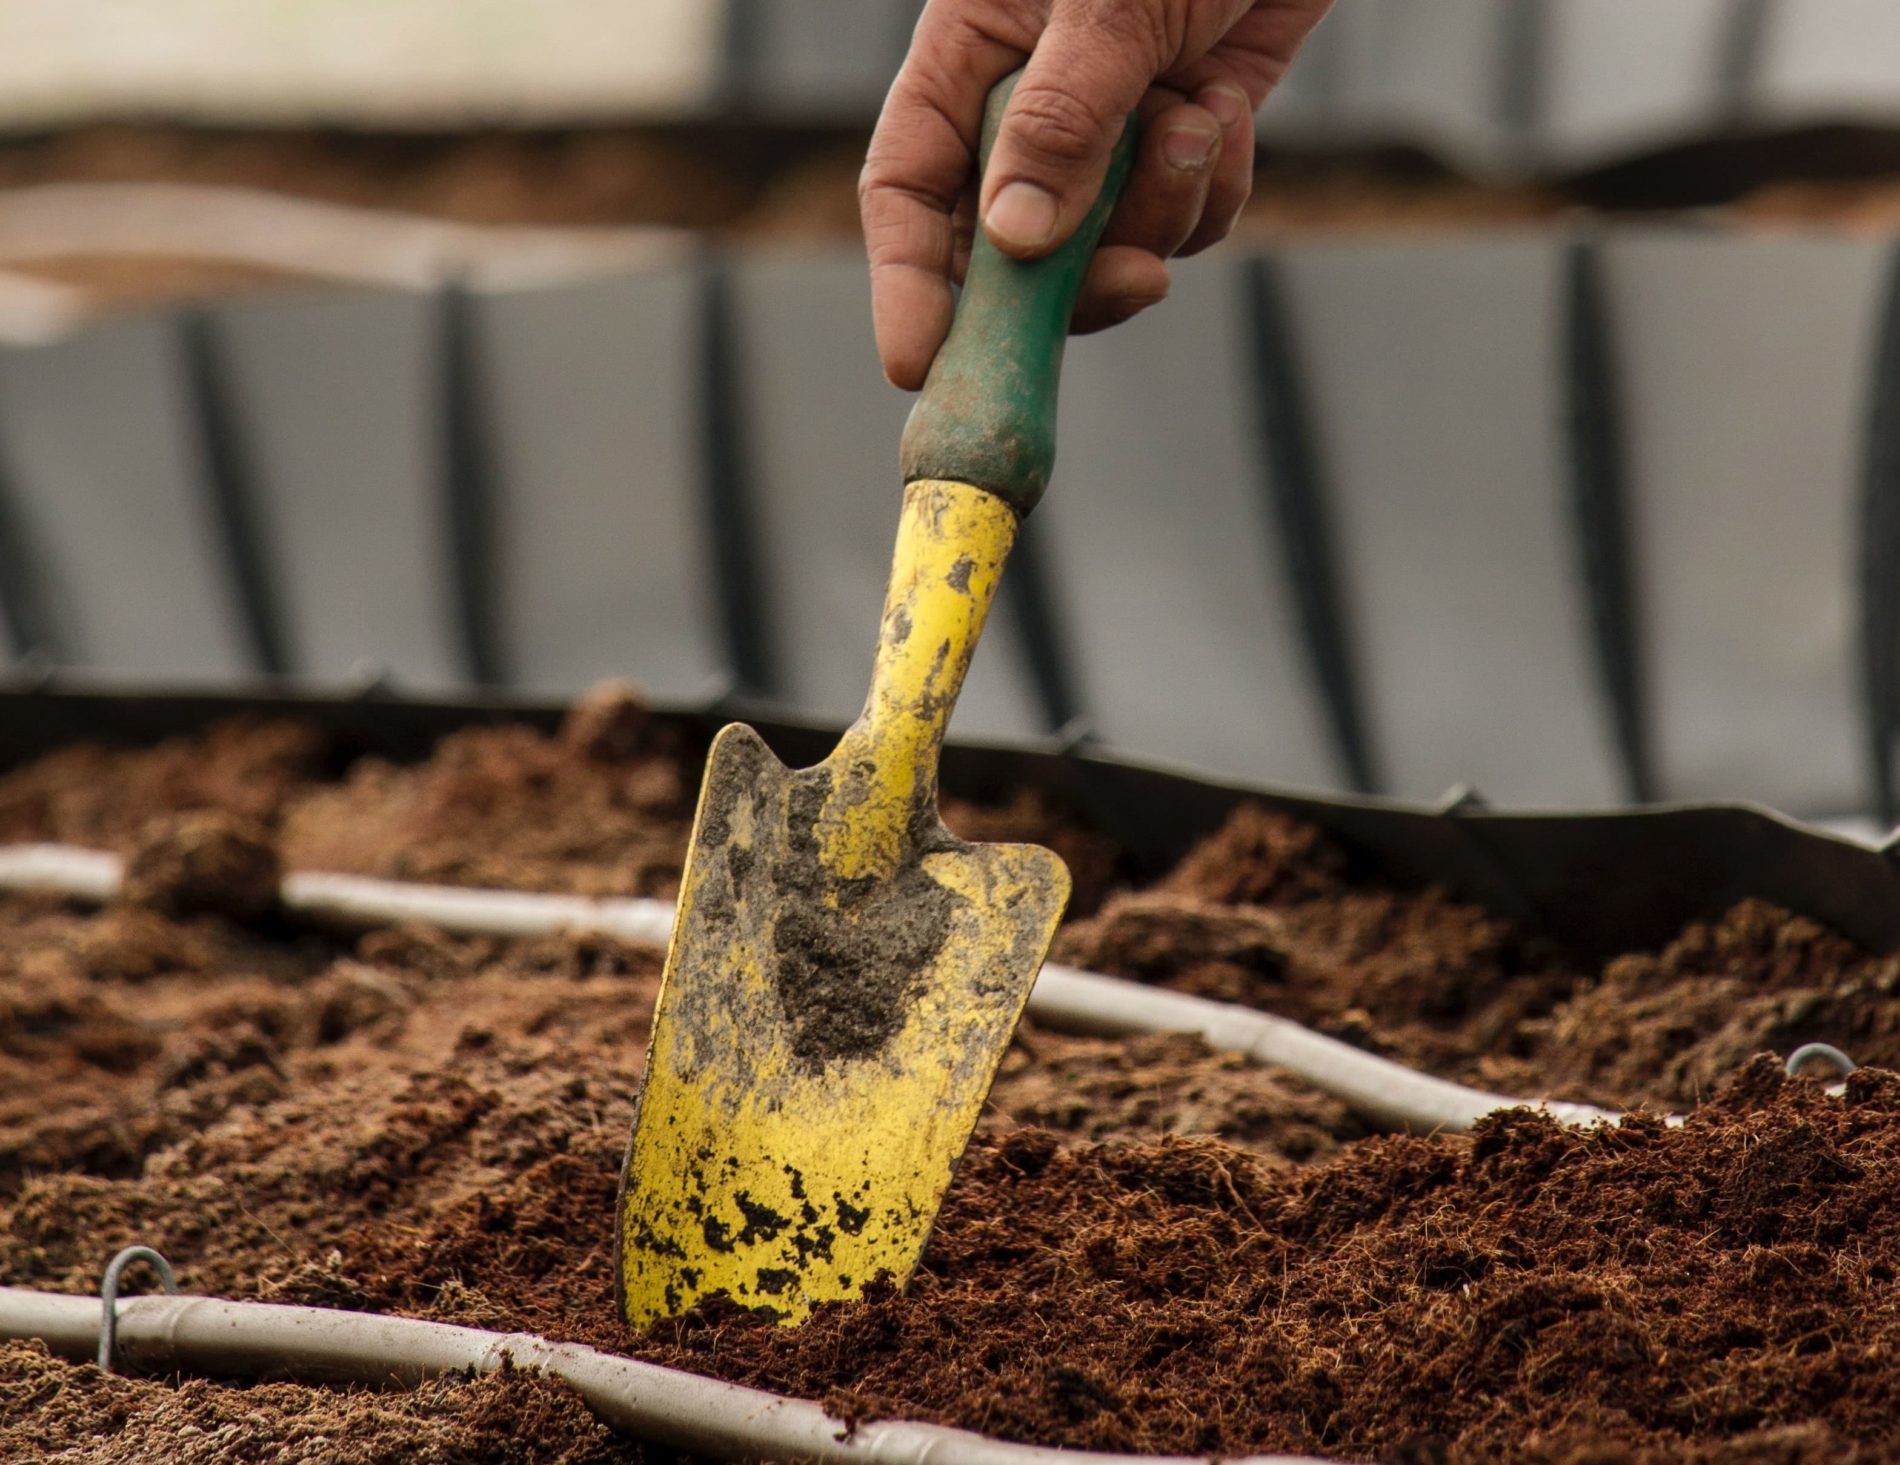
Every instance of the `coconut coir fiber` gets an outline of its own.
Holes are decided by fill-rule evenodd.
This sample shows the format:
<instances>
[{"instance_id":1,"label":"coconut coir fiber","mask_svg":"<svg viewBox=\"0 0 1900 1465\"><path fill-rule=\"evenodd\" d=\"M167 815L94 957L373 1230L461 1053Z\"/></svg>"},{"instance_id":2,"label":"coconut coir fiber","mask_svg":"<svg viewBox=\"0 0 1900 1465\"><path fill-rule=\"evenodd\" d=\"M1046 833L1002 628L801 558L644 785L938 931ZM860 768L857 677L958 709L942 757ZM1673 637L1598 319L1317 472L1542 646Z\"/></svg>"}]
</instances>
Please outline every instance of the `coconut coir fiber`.
<instances>
[{"instance_id":1,"label":"coconut coir fiber","mask_svg":"<svg viewBox=\"0 0 1900 1465\"><path fill-rule=\"evenodd\" d=\"M314 727L290 721L237 718L148 748L77 744L0 775L0 842L58 842L135 854L152 838L155 819L218 812L274 831L285 866L427 882L604 896L675 895L706 752L671 725L652 720L631 690L610 682L576 703L556 736L521 725L477 726L442 738L427 759L409 765L331 745ZM945 799L945 821L966 840L1042 842L1063 857L1075 879L1074 913L1092 912L1119 877L1115 845L1034 791L1020 790L998 804Z\"/></svg>"},{"instance_id":2,"label":"coconut coir fiber","mask_svg":"<svg viewBox=\"0 0 1900 1465\"><path fill-rule=\"evenodd\" d=\"M1835 1043L1864 1063L1900 1067L1900 956L1873 957L1817 924L1756 901L1743 901L1717 921L1692 923L1660 952L1638 952L1588 970L1484 912L1435 890L1395 890L1364 876L1320 834L1261 809L1244 808L1154 888L1118 893L1096 914L1070 923L1057 939L1058 957L1085 966L1272 1011L1401 1061L1504 1093L1678 1109L1701 1102L1758 1051L1787 1052L1813 1039Z\"/></svg>"},{"instance_id":3,"label":"coconut coir fiber","mask_svg":"<svg viewBox=\"0 0 1900 1465\"><path fill-rule=\"evenodd\" d=\"M1676 1106L1692 1102L1760 1048L1832 1035L1869 1061L1900 1062L1900 1034L1885 1022L1893 964L1868 963L1818 931L1769 912L1739 941L1721 933L1662 958L1642 957L1603 974L1579 969L1491 916L1433 891L1395 890L1358 870L1319 834L1260 810L1244 810L1156 887L1127 890L1114 844L1026 790L997 807L947 800L946 822L968 840L1043 842L1063 857L1076 881L1069 924L1057 941L1059 959L1267 1009L1414 1065L1506 1092ZM0 839L72 842L139 856L193 815L219 813L274 834L284 865L423 881L608 895L673 895L684 852L702 755L620 689L607 687L580 702L556 737L518 726L476 727L444 739L427 760L407 766L329 746L307 725L239 720L147 749L76 746L0 776ZM1806 942L1812 959L1792 962L1773 949ZM1641 1002L1641 1021L1622 1011L1626 996Z\"/></svg>"},{"instance_id":4,"label":"coconut coir fiber","mask_svg":"<svg viewBox=\"0 0 1900 1465\"><path fill-rule=\"evenodd\" d=\"M402 1392L368 1393L268 1384L237 1388L197 1379L173 1384L110 1376L51 1357L36 1343L0 1343L0 1450L10 1462L55 1461L62 1465L143 1465L147 1462L194 1462L199 1465L268 1461L273 1465L402 1465L423 1461L446 1465L612 1465L642 1458L594 1416L583 1400L558 1381L512 1372L473 1380L441 1379Z\"/></svg>"},{"instance_id":5,"label":"coconut coir fiber","mask_svg":"<svg viewBox=\"0 0 1900 1465\"><path fill-rule=\"evenodd\" d=\"M163 1244L195 1290L535 1330L822 1399L850 1418L895 1412L1051 1443L1155 1449L1294 1447L1347 1455L1497 1458L1532 1440L1546 1458L1619 1459L1694 1443L1713 1459L1817 1459L1856 1439L1877 1459L1900 1381L1900 1329L1887 1302L1900 1245L1900 1085L1881 1073L1857 1075L1844 1104L1760 1065L1678 1131L1647 1120L1618 1131L1572 1134L1520 1113L1495 1120L1471 1140L1365 1139L1301 1169L1210 1140L1077 1145L994 1118L963 1169L912 1293L826 1311L810 1329L789 1333L719 1309L630 1341L610 1312L608 1224L654 956L610 943L453 941L424 932L372 934L351 954L293 953L316 973L275 982L265 970L192 1010L144 1067L159 1092L209 1109L113 1176L87 1175L85 1148L0 1203L0 1281L88 1290L104 1253L135 1238ZM47 1438L68 1410L128 1409L145 1423L174 1408L166 1393L36 1392L13 1438ZM308 1408L402 1440L455 1420L309 1390ZM43 1061L64 1041L83 1051L96 1020L41 1036ZM203 1051L192 1040L210 1012L240 1041ZM142 983L181 992L194 978L124 962ZM274 1440L300 1415L244 1423ZM1066 1056L1073 1070L1114 1071L1085 1050ZM221 958L256 967L262 941ZM109 931L89 933L95 954L117 949ZM65 920L121 924L126 912ZM496 1409L548 1406L509 1395ZM1072 1042L1032 1033L1034 1050Z\"/></svg>"},{"instance_id":6,"label":"coconut coir fiber","mask_svg":"<svg viewBox=\"0 0 1900 1465\"><path fill-rule=\"evenodd\" d=\"M1181 1039L1089 1040L1025 1033L911 1294L833 1310L798 1334L713 1311L629 1341L611 1315L609 1217L656 971L655 953L596 940L472 941L402 930L343 941L194 914L156 875L148 906L77 915L41 899L0 903L0 1280L89 1291L106 1254L130 1240L161 1245L194 1290L537 1330L825 1399L848 1416L898 1412L1051 1443L1164 1449L1285 1447L1407 1459L1893 1459L1896 1099L1884 1075L1857 1076L1845 1105L1759 1066L1677 1132L1651 1122L1584 1136L1512 1115L1470 1140L1367 1139L1334 1105ZM1157 888L1119 893L1064 932L1064 954L1142 978L1269 1007L1441 1070L1622 1101L1693 1101L1765 1039L1826 1036L1879 1060L1893 1044L1893 968L1798 920L1750 905L1651 954L1588 972L1442 894L1384 889L1311 832L1247 811ZM415 768L360 760L345 769L297 728L243 728L140 753L72 752L0 780L0 834L154 851L145 868L193 873L206 827L178 816L219 810L274 835L285 863L484 883L665 891L685 832L691 761L612 707L550 739L517 728L465 733ZM491 1459L552 1394L445 1394L445 1405L283 1387L252 1423L214 1386L91 1385L89 1372L11 1351L0 1365L0 1458L26 1457L94 1427L145 1441L186 1397L227 1450L175 1458L295 1457L302 1419L350 1432L366 1459L411 1458L420 1431L453 1458ZM1034 818L1113 872L1097 836L1028 807L982 815L1010 827L982 837L1037 837Z\"/></svg>"},{"instance_id":7,"label":"coconut coir fiber","mask_svg":"<svg viewBox=\"0 0 1900 1465\"><path fill-rule=\"evenodd\" d=\"M917 1412L1012 1437L1104 1449L1240 1451L1267 1447L1386 1457L1407 1450L1477 1460L1515 1457L1529 1443L1557 1457L1572 1447L1723 1448L1728 1458L1770 1458L1774 1430L1891 1458L1900 1390L1900 1318L1888 1304L1900 1255L1900 1083L1887 1074L1856 1076L1843 1103L1763 1062L1679 1131L1647 1119L1617 1131L1567 1132L1522 1111L1492 1118L1469 1140L1373 1139L1322 1168L1274 1172L1219 1144L1184 1142L1061 1150L1045 1136L1023 1133L973 1155L912 1293L830 1311L800 1333L709 1315L658 1329L642 1351L732 1377L823 1396L846 1417Z\"/></svg>"},{"instance_id":8,"label":"coconut coir fiber","mask_svg":"<svg viewBox=\"0 0 1900 1465\"><path fill-rule=\"evenodd\" d=\"M982 1139L967 1159L911 1293L826 1309L810 1327L790 1332L717 1307L630 1341L611 1314L606 1233L627 1094L607 1081L550 1073L545 1048L465 1035L453 1063L432 1074L352 1079L226 1122L154 1159L140 1181L33 1180L1 1215L7 1280L87 1286L101 1250L131 1236L165 1239L191 1285L240 1296L394 1311L498 1328L527 1328L818 1399L849 1419L903 1414L1064 1446L1159 1450L1292 1448L1363 1457L1725 1460L1889 1459L1900 1370L1900 1322L1888 1303L1900 1258L1900 1080L1867 1071L1839 1101L1763 1062L1678 1130L1640 1120L1619 1131L1567 1132L1522 1112L1494 1118L1470 1139L1365 1139L1331 1162L1292 1170L1211 1140L1067 1146L1039 1130Z\"/></svg>"}]
</instances>

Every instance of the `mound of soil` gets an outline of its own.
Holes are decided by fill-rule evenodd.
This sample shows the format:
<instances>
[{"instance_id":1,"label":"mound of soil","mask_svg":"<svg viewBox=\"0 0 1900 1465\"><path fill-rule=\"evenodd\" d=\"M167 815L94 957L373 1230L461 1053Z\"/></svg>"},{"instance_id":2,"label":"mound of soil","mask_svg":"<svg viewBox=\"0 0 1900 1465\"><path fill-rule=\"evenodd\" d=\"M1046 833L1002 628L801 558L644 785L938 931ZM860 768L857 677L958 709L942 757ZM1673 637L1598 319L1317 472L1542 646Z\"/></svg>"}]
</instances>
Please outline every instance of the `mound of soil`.
<instances>
[{"instance_id":1,"label":"mound of soil","mask_svg":"<svg viewBox=\"0 0 1900 1465\"><path fill-rule=\"evenodd\" d=\"M34 1343L0 1343L0 1459L127 1464L150 1461L270 1461L277 1465L391 1465L423 1459L448 1465L616 1465L643 1459L638 1450L602 1425L579 1397L559 1381L513 1372L472 1380L442 1379L402 1392L369 1394L265 1384L241 1389L193 1379L174 1385L100 1374L97 1369L53 1359Z\"/></svg>"},{"instance_id":2,"label":"mound of soil","mask_svg":"<svg viewBox=\"0 0 1900 1465\"><path fill-rule=\"evenodd\" d=\"M1759 1051L1787 1052L1811 1040L1833 1043L1864 1063L1900 1068L1900 956L1871 957L1832 931L1758 901L1743 901L1717 922L1692 924L1661 952L1629 954L1592 971L1444 892L1392 890L1353 874L1344 855L1317 833L1260 808L1243 808L1156 887L1117 894L1094 917L1071 922L1057 939L1060 960L1275 1012L1402 1061L1508 1093L1674 1110L1698 1104Z\"/></svg>"},{"instance_id":3,"label":"mound of soil","mask_svg":"<svg viewBox=\"0 0 1900 1465\"><path fill-rule=\"evenodd\" d=\"M1244 809L1158 884L1130 890L1115 845L1045 797L1022 791L998 806L946 802L946 821L967 839L1043 842L1064 856L1077 890L1055 954L1068 962L1273 1011L1398 1060L1505 1092L1677 1109L1697 1102L1754 1052L1825 1039L1874 1064L1900 1064L1900 1021L1893 1017L1900 959L1868 957L1813 924L1750 902L1666 948L1588 969L1481 911L1434 890L1398 890L1365 876L1319 834L1259 808ZM186 816L217 813L233 820L210 847L230 870L262 869L261 830L284 865L425 881L611 895L671 895L688 836L701 750L649 718L627 689L608 687L581 702L557 735L520 726L476 727L445 738L426 761L404 766L368 756L344 763L311 729L290 723L231 722L148 749L72 748L0 776L0 840L53 840L117 849L161 871L154 898L193 904L178 840L208 827Z\"/></svg>"},{"instance_id":4,"label":"mound of soil","mask_svg":"<svg viewBox=\"0 0 1900 1465\"><path fill-rule=\"evenodd\" d=\"M1617 1445L1734 1459L1776 1458L1777 1439L1894 1459L1894 1401L1900 1382L1900 1320L1888 1304L1900 1251L1900 1079L1857 1074L1843 1103L1763 1061L1679 1131L1652 1120L1581 1134L1522 1111L1494 1116L1468 1140L1370 1139L1323 1167L1274 1172L1215 1142L1063 1148L1027 1133L972 1154L911 1293L831 1310L806 1329L786 1330L715 1312L657 1327L638 1351L672 1362L826 1399L845 1418L917 1413L1019 1439L1116 1450L1295 1450L1388 1458L1405 1451L1464 1460L1513 1459L1528 1441L1556 1457L1621 1458Z\"/></svg>"},{"instance_id":5,"label":"mound of soil","mask_svg":"<svg viewBox=\"0 0 1900 1465\"><path fill-rule=\"evenodd\" d=\"M1747 900L1718 922L1693 924L1661 952L1621 957L1542 1021L1526 1025L1525 1046L1552 1083L1582 1094L1639 1093L1657 1103L1686 1107L1721 1085L1750 1054L1764 1050L1786 1053L1810 1041L1827 1041L1867 1063L1900 1068L1900 957L1869 957L1831 931L1760 902Z\"/></svg>"},{"instance_id":6,"label":"mound of soil","mask_svg":"<svg viewBox=\"0 0 1900 1465\"><path fill-rule=\"evenodd\" d=\"M303 728L251 722L138 752L72 749L0 778L0 839L62 839L119 849L150 876L131 903L81 912L44 897L0 896L0 1283L90 1292L111 1252L135 1241L165 1250L189 1290L535 1331L823 1400L848 1419L901 1414L1049 1444L1132 1450L1295 1450L1400 1460L1900 1460L1892 1439L1900 1338L1890 1301L1900 1247L1900 1080L1863 1069L1841 1101L1749 1054L1821 1037L1875 1063L1900 1059L1896 964L1758 903L1594 971L1440 892L1388 889L1313 831L1249 808L1153 887L1120 887L1114 846L1039 798L954 813L965 834L1056 842L1093 886L1059 939L1065 959L1286 1014L1412 1062L1516 1091L1685 1108L1720 1088L1677 1129L1643 1116L1614 1131L1565 1132L1522 1111L1493 1118L1472 1138L1383 1138L1296 1081L1171 1037L1094 1040L1024 1028L914 1284L786 1332L721 1304L631 1339L611 1311L611 1212L658 978L659 952L602 938L476 939L405 928L347 938L294 928L250 898L205 911L206 870L242 885L270 864L611 894L671 890L690 817L694 750L669 745L631 703L610 697L580 708L558 736L497 727L458 734L416 766L339 759ZM391 1396L112 1381L19 1346L0 1353L0 1457L68 1449L73 1460L163 1459L163 1440L229 1439L225 1458L502 1460L530 1439L545 1458L634 1459L553 1385L510 1378Z\"/></svg>"},{"instance_id":7,"label":"mound of soil","mask_svg":"<svg viewBox=\"0 0 1900 1465\"><path fill-rule=\"evenodd\" d=\"M964 838L1042 842L1064 856L1077 889L1056 956L1077 964L1277 1012L1389 1057L1505 1092L1677 1109L1698 1102L1752 1053L1826 1039L1870 1063L1900 1064L1900 1023L1892 1017L1900 960L1869 958L1808 922L1750 903L1663 950L1587 969L1491 916L1433 890L1395 890L1357 870L1320 835L1261 809L1245 809L1156 886L1129 890L1115 845L1042 796L1022 791L999 806L947 802L946 819ZM555 736L518 726L473 728L449 737L421 764L342 758L309 728L290 723L231 722L148 749L72 748L0 776L0 840L55 840L115 849L174 871L159 898L178 898L178 836L191 814L227 814L241 831L265 831L285 866L449 883L615 895L671 895L688 835L701 750L649 718L628 690L610 686L583 700Z\"/></svg>"},{"instance_id":8,"label":"mound of soil","mask_svg":"<svg viewBox=\"0 0 1900 1465\"><path fill-rule=\"evenodd\" d=\"M576 1049L562 1003L549 1002L555 1036L462 1030L437 1064L330 1060L335 1074L224 1120L152 1157L138 1179L39 1175L0 1210L0 1281L88 1289L104 1254L132 1238L161 1242L194 1290L537 1331L824 1401L846 1418L923 1417L1051 1445L1144 1450L1296 1449L1370 1458L1496 1459L1533 1440L1552 1459L1680 1458L1685 1445L1721 1460L1900 1457L1887 1445L1900 1375L1900 1326L1888 1303L1900 1254L1900 1081L1864 1070L1841 1101L1763 1061L1678 1130L1644 1119L1614 1131L1570 1132L1523 1112L1498 1116L1469 1139L1364 1138L1326 1162L1295 1168L1210 1139L1068 1145L1044 1130L985 1134L969 1154L911 1292L828 1309L808 1328L788 1331L720 1305L630 1340L611 1310L609 1223L632 1086L604 1054Z\"/></svg>"},{"instance_id":9,"label":"mound of soil","mask_svg":"<svg viewBox=\"0 0 1900 1465\"><path fill-rule=\"evenodd\" d=\"M72 745L0 776L0 842L63 842L129 853L150 821L163 816L213 811L274 826L287 800L324 777L328 758L324 738L311 726L290 721L242 717L218 722L199 735L172 739L150 748L124 748L98 743Z\"/></svg>"},{"instance_id":10,"label":"mound of soil","mask_svg":"<svg viewBox=\"0 0 1900 1465\"><path fill-rule=\"evenodd\" d=\"M1468 1077L1491 1055L1510 1049L1525 1021L1548 1013L1583 981L1583 973L1502 922L1435 890L1403 891L1350 875L1345 857L1316 832L1258 807L1244 807L1157 887L1117 895L1093 918L1072 922L1059 937L1055 954L1064 961L1225 1001L1264 1008L1406 1062Z\"/></svg>"},{"instance_id":11,"label":"mound of soil","mask_svg":"<svg viewBox=\"0 0 1900 1465\"><path fill-rule=\"evenodd\" d=\"M553 736L523 725L473 727L442 739L428 760L407 766L369 755L346 761L308 724L240 718L148 748L76 745L0 775L0 841L69 843L135 855L181 816L212 812L274 832L284 866L427 882L608 896L673 895L691 826L705 749L648 717L631 690L610 683L581 700ZM1044 843L1068 862L1075 885L1072 912L1094 911L1118 880L1121 856L1113 843L1036 791L1020 790L993 806L947 798L942 812L951 829L968 840Z\"/></svg>"},{"instance_id":12,"label":"mound of soil","mask_svg":"<svg viewBox=\"0 0 1900 1465\"><path fill-rule=\"evenodd\" d=\"M1037 1128L1089 1141L1138 1134L1211 1137L1297 1163L1333 1156L1344 1142L1363 1137L1369 1129L1340 1104L1281 1072L1255 1067L1236 1055L1210 1052L1199 1039L1185 1035L1138 1035L1115 1039L1084 1038L1043 1031L1026 1021L1004 1060L991 1096L989 1128L1001 1133L1012 1127Z\"/></svg>"}]
</instances>

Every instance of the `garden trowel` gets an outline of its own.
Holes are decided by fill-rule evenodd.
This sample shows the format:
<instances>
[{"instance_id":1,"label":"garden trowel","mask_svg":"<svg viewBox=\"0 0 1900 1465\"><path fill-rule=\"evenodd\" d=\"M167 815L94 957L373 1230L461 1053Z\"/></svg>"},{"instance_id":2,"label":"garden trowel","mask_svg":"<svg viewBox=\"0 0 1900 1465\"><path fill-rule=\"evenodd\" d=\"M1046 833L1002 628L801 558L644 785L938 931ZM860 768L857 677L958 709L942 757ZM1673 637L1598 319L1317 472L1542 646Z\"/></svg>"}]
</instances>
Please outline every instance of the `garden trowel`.
<instances>
[{"instance_id":1,"label":"garden trowel","mask_svg":"<svg viewBox=\"0 0 1900 1465\"><path fill-rule=\"evenodd\" d=\"M906 490L867 706L828 759L813 768L788 770L747 725L727 726L711 746L620 1192L618 1290L624 1316L636 1329L716 1295L795 1323L824 1301L852 1298L880 1276L901 1285L915 1268L1069 895L1068 873L1055 854L1035 846L963 843L938 818L937 763L945 729L1021 521L1044 492L1052 463L1057 379L1067 331L1086 268L1129 167L1136 127L1130 121L1093 214L1064 250L1033 264L1006 259L978 234L956 320L904 432ZM984 163L1012 84L991 95L984 133Z\"/></svg>"}]
</instances>

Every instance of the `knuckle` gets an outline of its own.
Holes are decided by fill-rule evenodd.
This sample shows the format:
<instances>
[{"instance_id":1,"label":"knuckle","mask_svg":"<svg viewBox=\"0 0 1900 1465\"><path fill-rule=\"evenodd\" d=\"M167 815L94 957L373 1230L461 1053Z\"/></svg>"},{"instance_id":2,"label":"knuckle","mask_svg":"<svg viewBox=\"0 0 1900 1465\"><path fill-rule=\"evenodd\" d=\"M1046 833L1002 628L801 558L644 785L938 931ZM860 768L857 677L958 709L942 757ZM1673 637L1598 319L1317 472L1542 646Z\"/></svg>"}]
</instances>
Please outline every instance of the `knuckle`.
<instances>
[{"instance_id":1,"label":"knuckle","mask_svg":"<svg viewBox=\"0 0 1900 1465\"><path fill-rule=\"evenodd\" d=\"M1181 0L1145 0L1141 3L1132 3L1128 0L1068 0L1067 12L1070 20L1107 43L1141 48L1137 53L1156 67L1179 46L1183 21Z\"/></svg>"},{"instance_id":2,"label":"knuckle","mask_svg":"<svg viewBox=\"0 0 1900 1465\"><path fill-rule=\"evenodd\" d=\"M1237 226L1245 199L1230 201L1212 201L1189 236L1175 253L1182 256L1198 254L1226 239Z\"/></svg>"},{"instance_id":3,"label":"knuckle","mask_svg":"<svg viewBox=\"0 0 1900 1465\"><path fill-rule=\"evenodd\" d=\"M918 232L901 213L869 217L864 222L865 245L870 258L875 262L908 260L917 253Z\"/></svg>"},{"instance_id":4,"label":"knuckle","mask_svg":"<svg viewBox=\"0 0 1900 1465\"><path fill-rule=\"evenodd\" d=\"M1017 93L1014 104L1018 123L1017 143L1037 161L1059 165L1073 165L1088 161L1103 143L1109 128L1097 109L1074 93L1046 85L1026 86Z\"/></svg>"},{"instance_id":5,"label":"knuckle","mask_svg":"<svg viewBox=\"0 0 1900 1465\"><path fill-rule=\"evenodd\" d=\"M874 268L905 266L941 273L949 270L956 248L954 231L949 224L925 210L872 206L862 212L862 233L867 256Z\"/></svg>"},{"instance_id":6,"label":"knuckle","mask_svg":"<svg viewBox=\"0 0 1900 1465\"><path fill-rule=\"evenodd\" d=\"M902 188L880 170L867 166L860 175L857 194L860 217L867 242L873 242L907 232L906 220L908 196Z\"/></svg>"},{"instance_id":7,"label":"knuckle","mask_svg":"<svg viewBox=\"0 0 1900 1465\"><path fill-rule=\"evenodd\" d=\"M904 127L887 123L875 133L857 177L857 195L861 212L900 210L911 204L946 214L956 206L959 186L946 182L942 150L924 126Z\"/></svg>"}]
</instances>

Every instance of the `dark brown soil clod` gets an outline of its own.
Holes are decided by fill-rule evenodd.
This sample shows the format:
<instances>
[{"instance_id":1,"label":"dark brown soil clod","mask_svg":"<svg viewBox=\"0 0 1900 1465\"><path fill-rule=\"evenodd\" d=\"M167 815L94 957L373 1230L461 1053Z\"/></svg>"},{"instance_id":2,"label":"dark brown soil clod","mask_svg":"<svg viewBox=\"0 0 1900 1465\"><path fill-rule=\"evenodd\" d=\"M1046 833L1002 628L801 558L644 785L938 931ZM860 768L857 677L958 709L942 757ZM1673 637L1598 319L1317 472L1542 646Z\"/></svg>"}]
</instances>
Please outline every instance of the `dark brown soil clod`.
<instances>
[{"instance_id":1,"label":"dark brown soil clod","mask_svg":"<svg viewBox=\"0 0 1900 1465\"><path fill-rule=\"evenodd\" d=\"M905 1024L923 972L941 951L961 896L939 884L913 858L888 879L841 879L829 874L821 858L816 830L834 786L829 772L818 769L793 774L782 851L767 871L771 904L772 980L792 1029L792 1049L799 1059L819 1067L829 1060L866 1058L878 1053ZM733 871L736 890L742 873Z\"/></svg>"},{"instance_id":2,"label":"dark brown soil clod","mask_svg":"<svg viewBox=\"0 0 1900 1465\"><path fill-rule=\"evenodd\" d=\"M254 921L275 909L284 866L271 834L264 827L224 813L201 812L157 819L148 826L126 860L122 895L126 901L173 915L202 914L221 915L238 922Z\"/></svg>"}]
</instances>

